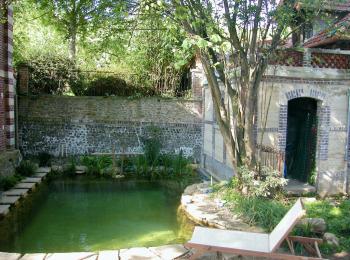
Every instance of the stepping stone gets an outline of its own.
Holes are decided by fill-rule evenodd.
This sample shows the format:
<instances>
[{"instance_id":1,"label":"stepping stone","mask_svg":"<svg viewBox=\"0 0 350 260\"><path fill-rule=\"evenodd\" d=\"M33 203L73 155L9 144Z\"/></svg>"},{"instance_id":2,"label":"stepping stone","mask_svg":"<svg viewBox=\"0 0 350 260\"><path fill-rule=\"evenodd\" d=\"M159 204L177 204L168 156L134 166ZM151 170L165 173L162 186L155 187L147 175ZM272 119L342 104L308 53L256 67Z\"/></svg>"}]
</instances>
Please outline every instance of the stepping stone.
<instances>
[{"instance_id":1,"label":"stepping stone","mask_svg":"<svg viewBox=\"0 0 350 260\"><path fill-rule=\"evenodd\" d=\"M97 254L92 252L75 252L73 253L56 253L48 254L45 259L46 260L80 260L84 259L95 260L97 259Z\"/></svg>"},{"instance_id":2,"label":"stepping stone","mask_svg":"<svg viewBox=\"0 0 350 260\"><path fill-rule=\"evenodd\" d=\"M150 247L149 250L158 256L162 259L173 259L183 255L187 253L188 251L184 246L179 244L174 244L176 245L167 245L156 247Z\"/></svg>"},{"instance_id":3,"label":"stepping stone","mask_svg":"<svg viewBox=\"0 0 350 260\"><path fill-rule=\"evenodd\" d=\"M5 196L21 196L25 197L26 196L28 191L30 190L27 189L12 189L8 191L1 193Z\"/></svg>"},{"instance_id":4,"label":"stepping stone","mask_svg":"<svg viewBox=\"0 0 350 260\"><path fill-rule=\"evenodd\" d=\"M25 254L22 258L21 256L20 260L44 260L46 255L45 253L37 253L33 254Z\"/></svg>"},{"instance_id":5,"label":"stepping stone","mask_svg":"<svg viewBox=\"0 0 350 260\"><path fill-rule=\"evenodd\" d=\"M13 188L18 189L31 189L35 187L36 183L21 183L23 182L19 183Z\"/></svg>"},{"instance_id":6,"label":"stepping stone","mask_svg":"<svg viewBox=\"0 0 350 260\"><path fill-rule=\"evenodd\" d=\"M41 178L45 178L46 177L48 173L36 173L33 177Z\"/></svg>"},{"instance_id":7,"label":"stepping stone","mask_svg":"<svg viewBox=\"0 0 350 260\"><path fill-rule=\"evenodd\" d=\"M0 252L0 260L18 260L20 258L21 254L15 253L10 253Z\"/></svg>"},{"instance_id":8,"label":"stepping stone","mask_svg":"<svg viewBox=\"0 0 350 260\"><path fill-rule=\"evenodd\" d=\"M3 205L11 205L16 203L20 198L20 196L4 196L0 197L0 204Z\"/></svg>"},{"instance_id":9,"label":"stepping stone","mask_svg":"<svg viewBox=\"0 0 350 260\"><path fill-rule=\"evenodd\" d=\"M24 183L40 183L41 181L41 177L28 177L26 178L20 182Z\"/></svg>"},{"instance_id":10,"label":"stepping stone","mask_svg":"<svg viewBox=\"0 0 350 260\"><path fill-rule=\"evenodd\" d=\"M39 167L36 171L36 173L49 173L51 171L51 167Z\"/></svg>"},{"instance_id":11,"label":"stepping stone","mask_svg":"<svg viewBox=\"0 0 350 260\"><path fill-rule=\"evenodd\" d=\"M11 205L0 205L0 216L4 216L9 212L10 206Z\"/></svg>"},{"instance_id":12,"label":"stepping stone","mask_svg":"<svg viewBox=\"0 0 350 260\"><path fill-rule=\"evenodd\" d=\"M119 259L122 260L158 260L162 259L146 248L144 247L135 247L137 248L126 249L122 249L120 250Z\"/></svg>"},{"instance_id":13,"label":"stepping stone","mask_svg":"<svg viewBox=\"0 0 350 260\"><path fill-rule=\"evenodd\" d=\"M118 260L119 258L119 253L120 252L111 250L109 251L100 251L99 253L98 260Z\"/></svg>"}]
</instances>

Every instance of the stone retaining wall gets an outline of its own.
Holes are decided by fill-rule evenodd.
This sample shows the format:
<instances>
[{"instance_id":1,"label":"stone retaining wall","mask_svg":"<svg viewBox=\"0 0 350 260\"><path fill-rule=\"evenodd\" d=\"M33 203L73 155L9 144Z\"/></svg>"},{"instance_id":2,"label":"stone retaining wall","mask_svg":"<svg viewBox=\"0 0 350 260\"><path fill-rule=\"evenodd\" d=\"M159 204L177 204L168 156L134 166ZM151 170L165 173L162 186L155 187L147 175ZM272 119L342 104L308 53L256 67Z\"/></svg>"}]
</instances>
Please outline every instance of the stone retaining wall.
<instances>
[{"instance_id":1,"label":"stone retaining wall","mask_svg":"<svg viewBox=\"0 0 350 260\"><path fill-rule=\"evenodd\" d=\"M138 154L143 151L143 140L149 136L152 131L156 130L162 144L162 151L169 153L183 151L185 155L193 156L199 160L202 146L202 134L201 101L191 100L180 100L151 98L131 99L116 97L74 97L54 96L26 97L19 98L19 146L24 155L36 154L43 151L48 152L56 156L61 155L75 155L97 153L111 153L114 145L116 153Z\"/></svg>"}]
</instances>

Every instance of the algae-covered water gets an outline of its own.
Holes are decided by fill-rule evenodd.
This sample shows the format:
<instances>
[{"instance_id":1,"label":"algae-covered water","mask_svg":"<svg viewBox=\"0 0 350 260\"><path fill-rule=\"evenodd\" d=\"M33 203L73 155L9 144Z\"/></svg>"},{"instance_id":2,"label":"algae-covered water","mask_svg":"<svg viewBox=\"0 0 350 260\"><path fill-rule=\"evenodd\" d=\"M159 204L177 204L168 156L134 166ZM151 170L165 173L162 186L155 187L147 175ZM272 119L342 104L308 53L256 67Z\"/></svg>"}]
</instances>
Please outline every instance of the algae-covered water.
<instances>
[{"instance_id":1,"label":"algae-covered water","mask_svg":"<svg viewBox=\"0 0 350 260\"><path fill-rule=\"evenodd\" d=\"M93 251L126 248L140 246L155 246L167 244L185 242L191 234L191 226L177 211L179 203L179 193L159 183L126 181L122 182L113 182L105 180L92 181L74 180L59 180L51 183L40 193L40 199L32 204L39 203L31 213L16 213L22 216L10 216L12 223L17 222L12 230L4 231L4 226L9 224L0 225L0 237L2 232L13 232L12 236L0 244L0 251L21 252L58 252L81 251Z\"/></svg>"}]
</instances>

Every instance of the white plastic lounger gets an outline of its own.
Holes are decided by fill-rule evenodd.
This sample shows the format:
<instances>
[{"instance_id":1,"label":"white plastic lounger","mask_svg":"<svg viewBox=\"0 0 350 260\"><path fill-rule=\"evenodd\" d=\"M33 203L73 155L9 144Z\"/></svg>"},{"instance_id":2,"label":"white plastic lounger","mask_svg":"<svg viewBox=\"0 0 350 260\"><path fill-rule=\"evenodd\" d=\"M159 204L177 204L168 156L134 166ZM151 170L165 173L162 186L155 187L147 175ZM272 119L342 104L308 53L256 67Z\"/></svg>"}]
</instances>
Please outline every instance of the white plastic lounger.
<instances>
[{"instance_id":1,"label":"white plastic lounger","mask_svg":"<svg viewBox=\"0 0 350 260\"><path fill-rule=\"evenodd\" d=\"M274 259L322 259L318 246L318 244L322 243L322 239L291 236L289 234L300 219L305 213L302 202L299 198L293 206L270 234L257 233L215 229L211 228L195 227L191 240L184 245L189 248L196 250L191 256L190 259L195 259L207 252L216 252L229 253L239 255L263 257ZM317 257L295 256L294 246L294 242L298 242L302 244L308 253ZM276 251L284 240L287 241L291 254L277 253Z\"/></svg>"}]
</instances>

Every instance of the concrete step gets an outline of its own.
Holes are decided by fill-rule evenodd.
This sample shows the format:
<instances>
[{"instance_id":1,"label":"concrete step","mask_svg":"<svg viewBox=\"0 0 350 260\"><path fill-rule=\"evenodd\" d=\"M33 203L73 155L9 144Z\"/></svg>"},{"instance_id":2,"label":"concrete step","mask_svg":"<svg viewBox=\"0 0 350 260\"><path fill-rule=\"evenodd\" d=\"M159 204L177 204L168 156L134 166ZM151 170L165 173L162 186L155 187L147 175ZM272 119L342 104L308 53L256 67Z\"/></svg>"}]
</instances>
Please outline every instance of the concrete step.
<instances>
[{"instance_id":1,"label":"concrete step","mask_svg":"<svg viewBox=\"0 0 350 260\"><path fill-rule=\"evenodd\" d=\"M288 183L284 188L284 192L285 191L287 195L292 196L301 196L316 192L316 188L307 183L303 183L297 180L290 179L289 178Z\"/></svg>"},{"instance_id":2,"label":"concrete step","mask_svg":"<svg viewBox=\"0 0 350 260\"><path fill-rule=\"evenodd\" d=\"M36 183L23 183L22 182L18 183L17 185L15 185L14 189L33 189L36 185Z\"/></svg>"},{"instance_id":3,"label":"concrete step","mask_svg":"<svg viewBox=\"0 0 350 260\"><path fill-rule=\"evenodd\" d=\"M36 171L36 173L49 173L51 171L51 167L39 167Z\"/></svg>"},{"instance_id":4,"label":"concrete step","mask_svg":"<svg viewBox=\"0 0 350 260\"><path fill-rule=\"evenodd\" d=\"M37 173L32 177L40 178L44 179L48 174L49 173Z\"/></svg>"},{"instance_id":5,"label":"concrete step","mask_svg":"<svg viewBox=\"0 0 350 260\"><path fill-rule=\"evenodd\" d=\"M27 189L12 189L8 191L2 193L2 195L7 196L20 196L25 197L27 194L29 190Z\"/></svg>"},{"instance_id":6,"label":"concrete step","mask_svg":"<svg viewBox=\"0 0 350 260\"><path fill-rule=\"evenodd\" d=\"M40 183L42 181L42 177L28 177L24 179L20 182L25 183Z\"/></svg>"},{"instance_id":7,"label":"concrete step","mask_svg":"<svg viewBox=\"0 0 350 260\"><path fill-rule=\"evenodd\" d=\"M10 205L0 205L0 216L6 216L4 215L8 214L10 207Z\"/></svg>"},{"instance_id":8,"label":"concrete step","mask_svg":"<svg viewBox=\"0 0 350 260\"><path fill-rule=\"evenodd\" d=\"M0 198L0 205L12 205L16 203L17 203L17 202L20 198L20 196L3 196L1 197Z\"/></svg>"}]
</instances>

